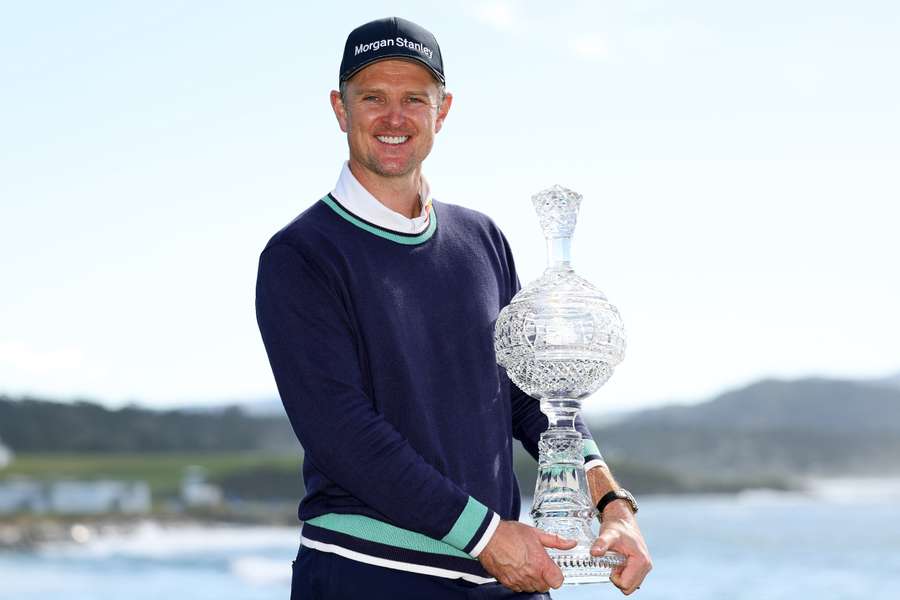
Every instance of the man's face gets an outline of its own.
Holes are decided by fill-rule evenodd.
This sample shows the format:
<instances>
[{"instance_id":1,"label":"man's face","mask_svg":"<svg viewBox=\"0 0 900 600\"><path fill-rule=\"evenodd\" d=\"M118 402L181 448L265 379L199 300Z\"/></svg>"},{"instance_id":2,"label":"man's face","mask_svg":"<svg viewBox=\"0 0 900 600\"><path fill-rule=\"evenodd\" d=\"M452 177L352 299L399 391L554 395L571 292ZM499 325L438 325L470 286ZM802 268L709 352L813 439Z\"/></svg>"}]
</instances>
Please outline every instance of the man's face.
<instances>
[{"instance_id":1,"label":"man's face","mask_svg":"<svg viewBox=\"0 0 900 600\"><path fill-rule=\"evenodd\" d=\"M435 134L440 130L453 98L449 94L440 102L438 85L426 68L414 62L390 59L380 61L366 67L348 81L343 100L335 90L331 95L332 105L342 130L348 134L351 168L359 178L358 167L368 171L367 175L389 178L406 176L418 169L431 150Z\"/></svg>"}]
</instances>

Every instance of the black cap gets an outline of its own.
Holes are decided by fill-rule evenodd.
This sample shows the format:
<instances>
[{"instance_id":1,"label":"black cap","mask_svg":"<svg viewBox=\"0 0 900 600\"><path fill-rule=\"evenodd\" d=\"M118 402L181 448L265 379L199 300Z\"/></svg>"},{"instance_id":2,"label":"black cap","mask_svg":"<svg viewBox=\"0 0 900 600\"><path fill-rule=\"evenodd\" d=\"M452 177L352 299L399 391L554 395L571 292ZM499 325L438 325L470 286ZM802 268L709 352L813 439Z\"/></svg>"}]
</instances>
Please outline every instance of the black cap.
<instances>
[{"instance_id":1,"label":"black cap","mask_svg":"<svg viewBox=\"0 0 900 600\"><path fill-rule=\"evenodd\" d=\"M426 66L441 83L445 83L441 53L436 39L429 31L410 21L397 17L390 17L369 22L354 29L346 40L343 59L340 67L339 82L346 81L364 67L380 60L391 58L399 58L415 60Z\"/></svg>"}]
</instances>

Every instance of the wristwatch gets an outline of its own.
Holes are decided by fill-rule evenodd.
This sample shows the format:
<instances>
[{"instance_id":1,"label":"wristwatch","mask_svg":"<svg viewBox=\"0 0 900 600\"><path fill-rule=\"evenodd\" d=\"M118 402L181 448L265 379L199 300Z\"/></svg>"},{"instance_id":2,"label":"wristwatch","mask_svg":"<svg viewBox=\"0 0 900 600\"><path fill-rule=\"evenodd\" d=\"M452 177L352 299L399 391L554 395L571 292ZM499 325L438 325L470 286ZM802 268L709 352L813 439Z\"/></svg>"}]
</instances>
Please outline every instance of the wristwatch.
<instances>
[{"instance_id":1,"label":"wristwatch","mask_svg":"<svg viewBox=\"0 0 900 600\"><path fill-rule=\"evenodd\" d=\"M634 514L638 512L638 506L635 497L628 491L624 489L616 489L605 494L598 502L596 506L598 511L598 515L602 520L602 514L604 509L610 502L621 499L626 501Z\"/></svg>"}]
</instances>

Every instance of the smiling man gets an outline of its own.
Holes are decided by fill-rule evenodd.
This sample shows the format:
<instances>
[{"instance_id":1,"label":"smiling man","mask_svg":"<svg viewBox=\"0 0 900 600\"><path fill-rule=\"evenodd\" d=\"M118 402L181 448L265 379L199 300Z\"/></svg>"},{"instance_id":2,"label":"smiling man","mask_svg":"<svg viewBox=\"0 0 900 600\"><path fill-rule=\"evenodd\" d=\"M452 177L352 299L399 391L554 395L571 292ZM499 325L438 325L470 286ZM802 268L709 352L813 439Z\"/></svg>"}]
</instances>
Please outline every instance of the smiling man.
<instances>
[{"instance_id":1,"label":"smiling man","mask_svg":"<svg viewBox=\"0 0 900 600\"><path fill-rule=\"evenodd\" d=\"M404 19L388 18L364 24L349 34L331 104L341 130L346 133L350 153L334 189L273 236L260 256L256 295L258 323L285 409L305 452L303 471L306 493L300 504L301 546L293 568L292 599L393 598L544 598L564 580L544 548L569 548L574 544L518 522L520 498L512 464L512 439L516 437L535 458L539 434L548 426L537 402L516 388L497 365L493 348L493 321L519 288L511 251L497 225L481 213L434 200L421 168L451 107L440 49L432 33ZM626 595L640 585L651 563L635 519L633 498L617 487L586 427L579 419L591 491L601 510L602 527L593 553L615 550L628 556L628 565L612 577Z\"/></svg>"}]
</instances>

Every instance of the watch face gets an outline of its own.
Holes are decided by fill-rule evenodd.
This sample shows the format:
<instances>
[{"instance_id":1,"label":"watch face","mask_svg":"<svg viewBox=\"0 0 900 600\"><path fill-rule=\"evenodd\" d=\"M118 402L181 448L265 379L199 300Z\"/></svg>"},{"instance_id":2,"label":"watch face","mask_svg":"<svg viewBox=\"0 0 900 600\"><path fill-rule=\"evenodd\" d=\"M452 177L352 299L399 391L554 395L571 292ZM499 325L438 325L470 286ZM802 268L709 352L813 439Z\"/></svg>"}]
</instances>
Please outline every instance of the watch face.
<instances>
[{"instance_id":1,"label":"watch face","mask_svg":"<svg viewBox=\"0 0 900 600\"><path fill-rule=\"evenodd\" d=\"M636 501L634 497L631 493L624 489L616 490L616 494L618 498L625 500L628 502L632 510L635 514L638 510Z\"/></svg>"},{"instance_id":2,"label":"watch face","mask_svg":"<svg viewBox=\"0 0 900 600\"><path fill-rule=\"evenodd\" d=\"M633 511L636 513L638 509L636 501L634 497L630 492L626 491L623 490L625 494L626 499L627 499L631 506Z\"/></svg>"}]
</instances>

